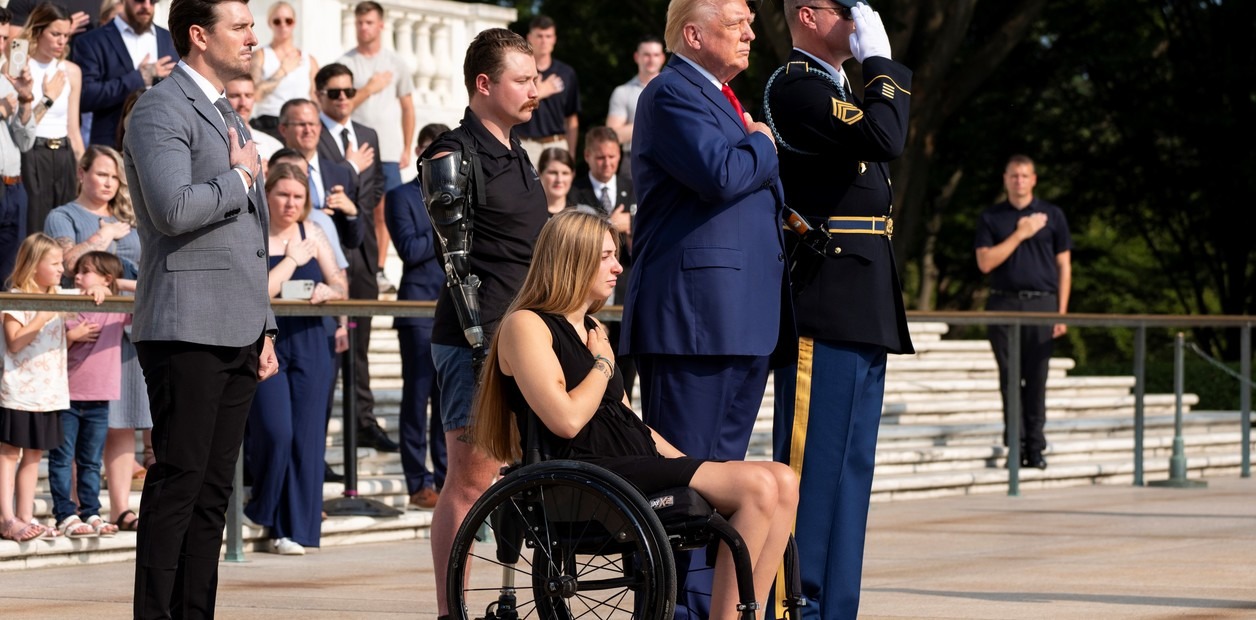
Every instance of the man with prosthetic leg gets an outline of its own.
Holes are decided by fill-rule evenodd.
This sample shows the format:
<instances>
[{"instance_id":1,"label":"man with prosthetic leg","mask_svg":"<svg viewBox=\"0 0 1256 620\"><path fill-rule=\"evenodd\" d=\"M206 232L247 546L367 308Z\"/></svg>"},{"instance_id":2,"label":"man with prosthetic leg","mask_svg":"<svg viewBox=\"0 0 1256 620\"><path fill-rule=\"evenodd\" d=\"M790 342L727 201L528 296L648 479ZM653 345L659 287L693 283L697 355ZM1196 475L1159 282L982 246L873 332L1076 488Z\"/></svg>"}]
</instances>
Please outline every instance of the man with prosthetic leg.
<instances>
[{"instance_id":1,"label":"man with prosthetic leg","mask_svg":"<svg viewBox=\"0 0 1256 620\"><path fill-rule=\"evenodd\" d=\"M471 100L460 126L440 136L419 158L426 205L443 252L447 283L437 301L432 339L432 354L441 395L441 410L448 451L448 474L432 519L431 540L439 617L449 615L445 577L454 536L472 505L492 483L500 466L464 439L481 363L501 317L521 286L531 261L533 245L548 217L547 203L535 168L510 130L529 119L538 103L536 66L530 45L518 35L504 29L489 29L474 37L464 60L464 80Z\"/></svg>"},{"instance_id":2,"label":"man with prosthetic leg","mask_svg":"<svg viewBox=\"0 0 1256 620\"><path fill-rule=\"evenodd\" d=\"M803 593L810 603L801 609L803 618L828 620L857 617L864 542L876 445L884 391L887 355L913 353L890 236L893 232L892 201L888 163L902 153L907 135L911 70L891 60L890 45L879 15L865 4L847 0L784 0L786 19L795 46L788 63L770 77L765 94L764 117L777 141L786 203L806 221L787 223L797 231L810 227L814 232L794 239L790 254L793 295L799 339L797 366L776 372L774 442L775 459L790 464L800 478L800 502L795 530L799 550ZM863 101L855 99L841 66L852 57L861 64L866 81Z\"/></svg>"}]
</instances>

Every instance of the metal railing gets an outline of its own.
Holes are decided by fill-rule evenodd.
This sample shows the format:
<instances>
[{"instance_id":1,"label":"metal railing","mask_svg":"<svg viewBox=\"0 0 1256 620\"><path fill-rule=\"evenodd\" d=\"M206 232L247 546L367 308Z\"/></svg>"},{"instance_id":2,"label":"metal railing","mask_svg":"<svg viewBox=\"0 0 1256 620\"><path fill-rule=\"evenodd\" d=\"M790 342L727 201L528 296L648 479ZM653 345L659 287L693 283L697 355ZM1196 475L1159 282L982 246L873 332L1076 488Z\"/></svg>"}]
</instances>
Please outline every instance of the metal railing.
<instances>
[{"instance_id":1,"label":"metal railing","mask_svg":"<svg viewBox=\"0 0 1256 620\"><path fill-rule=\"evenodd\" d=\"M1251 335L1256 316L1218 316L1070 314L1043 313L908 311L908 322L944 323L950 325L1009 325L1009 377L1019 377L1020 326L1065 324L1071 327L1125 328L1134 330L1133 374L1135 379L1134 391L1133 486L1144 486L1144 451L1147 332L1148 328L1180 328L1211 327L1240 329L1240 375L1248 379L1240 382L1241 478L1251 477ZM271 305L277 316L365 316L430 317L434 315L435 302L347 300L314 305L302 301L274 300ZM0 293L0 308L28 310L131 312L134 300L124 297L108 298L99 307L86 297L12 294ZM1020 412L1019 381L1009 380L1007 387L1009 408L1006 432L1008 447L1008 495L1019 496L1020 443L1019 438ZM618 306L608 306L596 314L600 320L618 322L623 308ZM349 399L344 398L346 429L353 427ZM346 469L356 460L346 447ZM345 385L352 385L352 367L345 372ZM1181 410L1181 385L1178 381L1177 409ZM356 496L356 489L350 490L347 484L346 497Z\"/></svg>"}]
</instances>

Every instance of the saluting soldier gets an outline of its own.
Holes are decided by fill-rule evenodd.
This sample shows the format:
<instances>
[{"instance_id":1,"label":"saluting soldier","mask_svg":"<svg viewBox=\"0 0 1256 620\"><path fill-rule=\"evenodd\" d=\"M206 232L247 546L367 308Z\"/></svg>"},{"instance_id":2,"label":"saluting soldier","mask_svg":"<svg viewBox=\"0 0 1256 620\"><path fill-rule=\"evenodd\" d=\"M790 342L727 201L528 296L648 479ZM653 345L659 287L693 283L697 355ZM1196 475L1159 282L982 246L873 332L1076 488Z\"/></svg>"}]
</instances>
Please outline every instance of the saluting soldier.
<instances>
[{"instance_id":1,"label":"saluting soldier","mask_svg":"<svg viewBox=\"0 0 1256 620\"><path fill-rule=\"evenodd\" d=\"M801 478L800 503L796 524L803 592L811 604L802 609L804 618L856 618L858 607L862 560L877 435L883 399L887 354L913 353L891 241L893 200L887 163L901 154L907 135L911 70L891 60L891 48L879 15L867 5L849 0L785 0L786 18L795 47L787 64L774 73L765 91L765 115L778 143L786 202L816 230L804 238L794 237L790 255L799 341L797 366L776 371L774 449L775 459L790 464ZM862 103L856 99L841 66L852 57L861 63L866 81Z\"/></svg>"}]
</instances>

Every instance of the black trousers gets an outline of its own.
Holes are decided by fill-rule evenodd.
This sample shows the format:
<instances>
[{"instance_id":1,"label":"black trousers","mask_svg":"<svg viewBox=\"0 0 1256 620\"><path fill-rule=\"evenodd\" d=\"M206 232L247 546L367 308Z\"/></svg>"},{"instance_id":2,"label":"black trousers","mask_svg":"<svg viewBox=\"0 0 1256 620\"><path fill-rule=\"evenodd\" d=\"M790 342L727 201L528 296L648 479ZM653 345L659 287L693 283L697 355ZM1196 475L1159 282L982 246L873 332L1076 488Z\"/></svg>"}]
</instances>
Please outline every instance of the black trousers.
<instances>
[{"instance_id":1,"label":"black trousers","mask_svg":"<svg viewBox=\"0 0 1256 620\"><path fill-rule=\"evenodd\" d=\"M74 154L67 138L58 149L50 149L45 145L37 144L21 156L21 172L28 199L26 235L43 231L46 217L55 208L74 200L77 195L76 164Z\"/></svg>"},{"instance_id":2,"label":"black trousers","mask_svg":"<svg viewBox=\"0 0 1256 620\"><path fill-rule=\"evenodd\" d=\"M1044 429L1046 418L1045 403L1049 361L1053 351L1052 325L1040 326L1022 326L1020 349L1021 375L1019 379L1021 389L1020 398L1021 414L1020 439L1024 453L1041 453L1046 447ZM1011 327L1007 325L990 325L987 332L998 364L1005 428L1008 421L1009 404L1007 391L1009 367L1009 336ZM1058 301L1055 295L1023 299L991 295L985 309L997 312L1058 312ZM1008 435L1004 432L1004 442L1006 446Z\"/></svg>"},{"instance_id":3,"label":"black trousers","mask_svg":"<svg viewBox=\"0 0 1256 620\"><path fill-rule=\"evenodd\" d=\"M134 343L148 389L153 418L152 439L156 462L148 471L142 495L136 553L136 570L133 607L135 619L177 618L196 619L214 617L219 557L236 461L239 455L249 409L258 384L257 373L262 341L243 347L221 347L174 341L151 341Z\"/></svg>"},{"instance_id":4,"label":"black trousers","mask_svg":"<svg viewBox=\"0 0 1256 620\"><path fill-rule=\"evenodd\" d=\"M379 425L374 410L374 396L370 386L370 373L368 355L370 343L372 318L368 316L350 318L357 326L356 338L351 352L355 361L355 390L357 409L357 421L360 428ZM379 289L375 266L376 258L364 256L362 248L356 248L351 251L347 250L346 255L350 265L347 271L349 298L354 299L379 300ZM371 219L359 223L364 226L373 226Z\"/></svg>"}]
</instances>

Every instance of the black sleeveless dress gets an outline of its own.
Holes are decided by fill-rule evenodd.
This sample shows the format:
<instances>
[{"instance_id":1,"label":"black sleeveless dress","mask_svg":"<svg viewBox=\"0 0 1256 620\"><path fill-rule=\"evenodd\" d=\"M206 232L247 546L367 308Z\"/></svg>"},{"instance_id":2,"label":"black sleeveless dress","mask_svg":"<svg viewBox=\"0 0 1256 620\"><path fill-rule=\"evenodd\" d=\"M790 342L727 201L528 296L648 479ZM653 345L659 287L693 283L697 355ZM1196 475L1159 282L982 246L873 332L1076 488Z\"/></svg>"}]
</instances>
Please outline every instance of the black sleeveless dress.
<instances>
[{"instance_id":1,"label":"black sleeveless dress","mask_svg":"<svg viewBox=\"0 0 1256 620\"><path fill-rule=\"evenodd\" d=\"M552 458L579 460L601 466L618 474L631 482L646 494L670 488L688 486L693 474L704 461L687 457L665 458L658 453L649 429L623 402L624 386L621 372L616 368L595 414L573 439L563 439L538 422L537 433L544 451ZM579 333L560 315L538 313L551 332L554 350L562 368L567 386L571 389L585 380L594 365L594 358L585 344L585 336ZM524 414L532 412L513 377L506 376L506 401L515 413L521 437L526 437ZM592 318L586 316L585 323L590 329L595 324Z\"/></svg>"}]
</instances>

